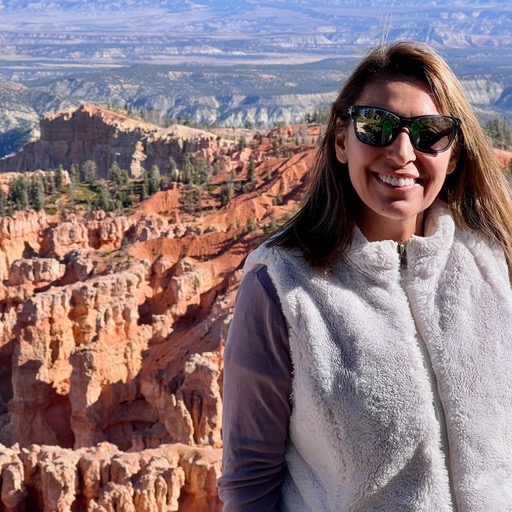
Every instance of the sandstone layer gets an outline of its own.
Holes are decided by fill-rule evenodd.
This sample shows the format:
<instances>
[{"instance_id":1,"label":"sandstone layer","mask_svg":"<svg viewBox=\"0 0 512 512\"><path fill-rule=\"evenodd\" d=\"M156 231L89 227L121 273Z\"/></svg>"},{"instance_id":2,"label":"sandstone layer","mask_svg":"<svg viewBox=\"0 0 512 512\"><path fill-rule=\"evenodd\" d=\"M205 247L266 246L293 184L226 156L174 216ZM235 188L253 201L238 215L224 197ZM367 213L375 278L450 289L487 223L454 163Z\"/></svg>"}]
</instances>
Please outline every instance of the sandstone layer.
<instances>
[{"instance_id":1,"label":"sandstone layer","mask_svg":"<svg viewBox=\"0 0 512 512\"><path fill-rule=\"evenodd\" d=\"M7 512L22 510L48 512L109 512L113 511L138 512L180 511L185 512L221 512L221 507L216 497L216 483L220 470L220 450L201 450L185 445L162 445L155 449L129 453L120 451L116 446L108 443L102 443L94 447L73 450L52 446L30 446L23 449L16 445L11 448L0 446L0 466L2 473L0 493L1 509Z\"/></svg>"},{"instance_id":2,"label":"sandstone layer","mask_svg":"<svg viewBox=\"0 0 512 512\"><path fill-rule=\"evenodd\" d=\"M163 129L152 124L129 118L124 115L103 108L90 105L83 105L75 109L44 115L40 121L40 139L26 144L20 152L0 159L0 172L13 171L20 172L55 169L60 165L69 170L73 163L81 168L87 160L93 160L97 165L97 178L107 178L112 164L117 163L121 168L129 170L133 178L141 177L144 170L149 170L153 165L157 165L161 171L166 172L171 162L179 168L183 167L187 155L195 154L209 161L227 152L232 143L203 130L176 125Z\"/></svg>"}]
</instances>

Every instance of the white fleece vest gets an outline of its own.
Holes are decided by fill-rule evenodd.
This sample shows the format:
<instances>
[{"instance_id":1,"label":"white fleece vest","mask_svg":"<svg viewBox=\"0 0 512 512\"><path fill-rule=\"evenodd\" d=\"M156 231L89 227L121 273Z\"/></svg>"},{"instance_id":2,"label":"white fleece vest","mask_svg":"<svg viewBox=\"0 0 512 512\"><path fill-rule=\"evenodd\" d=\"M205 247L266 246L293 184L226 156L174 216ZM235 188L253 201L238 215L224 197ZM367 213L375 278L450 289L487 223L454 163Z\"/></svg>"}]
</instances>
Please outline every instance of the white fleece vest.
<instances>
[{"instance_id":1,"label":"white fleece vest","mask_svg":"<svg viewBox=\"0 0 512 512\"><path fill-rule=\"evenodd\" d=\"M368 243L358 230L346 259L326 275L309 267L297 252L262 246L250 255L245 268L265 264L280 298L289 331L293 371L293 403L286 458L288 472L282 491L282 510L291 512L406 511L443 512L455 509L461 512L512 512L512 294L503 253L480 237L457 229L445 205L438 202L430 214L426 237L413 237L408 246L408 268L400 271L396 243L389 241ZM441 449L441 423L446 423L448 455ZM433 402L437 395L447 422L439 422ZM438 386L434 394L428 371L429 363L435 374Z\"/></svg>"}]
</instances>

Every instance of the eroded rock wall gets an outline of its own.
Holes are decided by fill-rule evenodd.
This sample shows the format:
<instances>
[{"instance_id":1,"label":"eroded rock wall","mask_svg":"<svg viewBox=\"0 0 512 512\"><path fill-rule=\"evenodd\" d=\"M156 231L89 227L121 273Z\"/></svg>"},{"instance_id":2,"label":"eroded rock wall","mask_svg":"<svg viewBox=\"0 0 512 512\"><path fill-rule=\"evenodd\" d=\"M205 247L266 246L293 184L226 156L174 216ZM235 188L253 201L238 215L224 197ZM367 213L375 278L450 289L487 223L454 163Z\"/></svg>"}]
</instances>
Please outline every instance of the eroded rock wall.
<instances>
[{"instance_id":1,"label":"eroded rock wall","mask_svg":"<svg viewBox=\"0 0 512 512\"><path fill-rule=\"evenodd\" d=\"M182 445L162 445L155 449L129 453L122 452L114 444L102 443L94 447L71 450L53 446L30 446L26 448L0 446L0 469L2 474L0 494L1 509L10 512L25 510L45 512L110 512L114 511L135 512L179 511L184 512L221 512L221 506L217 498L216 480L220 475L220 449L200 449Z\"/></svg>"},{"instance_id":2,"label":"eroded rock wall","mask_svg":"<svg viewBox=\"0 0 512 512\"><path fill-rule=\"evenodd\" d=\"M20 152L0 159L0 172L13 171L34 171L38 169L54 169L61 165L68 171L73 163L81 168L86 161L91 160L97 164L97 178L109 178L109 170L113 163L117 163L121 168L129 170L132 177L137 178L154 165L158 166L162 173L166 173L171 162L182 169L188 154L194 154L201 157L208 162L225 153L231 143L205 131L177 126L163 129L149 123L134 120L106 109L89 105L83 105L72 110L44 115L40 121L40 139L26 144Z\"/></svg>"},{"instance_id":3,"label":"eroded rock wall","mask_svg":"<svg viewBox=\"0 0 512 512\"><path fill-rule=\"evenodd\" d=\"M287 157L276 157L270 138L263 144L226 154L219 145L220 155L232 162L217 179L217 194L236 170L243 186L250 157L257 162L254 181L221 208L218 197L205 194L203 211L191 213L183 207L183 185L177 184L148 198L128 215L85 211L45 213L23 212L0 220L0 511L171 511L220 512L215 483L220 471L223 348L245 257L261 240L262 231L253 229L290 213L314 154L294 146ZM213 146L200 138L196 141L207 158ZM49 136L59 141L58 125Z\"/></svg>"},{"instance_id":4,"label":"eroded rock wall","mask_svg":"<svg viewBox=\"0 0 512 512\"><path fill-rule=\"evenodd\" d=\"M146 212L140 219L117 218L100 214L81 220L72 218L58 224L42 214L26 213L4 222L0 242L5 278L0 285L0 360L3 369L0 379L0 456L2 463L2 503L6 510L21 510L37 502L37 510L85 510L117 510L161 510L191 510L220 510L214 483L219 474L222 405L221 394L222 343L226 335L237 281L225 279L226 269L233 273L232 262L199 261L195 252L214 251L193 241L194 235L167 238L175 246L165 255L143 258L120 249L123 238L133 225L147 227L131 233L134 241L140 233L142 241L132 246L161 242L159 227L166 234L173 227ZM153 458L124 477L95 477L95 495L87 485L93 476L76 471L93 458L103 458L107 455L89 451L104 443L115 446L118 453L109 464L118 469L119 457L125 457L124 468L133 458ZM197 449L178 457L168 461L175 445L181 443ZM216 236L229 240L229 233L212 233ZM141 234L150 226L151 236Z\"/></svg>"}]
</instances>

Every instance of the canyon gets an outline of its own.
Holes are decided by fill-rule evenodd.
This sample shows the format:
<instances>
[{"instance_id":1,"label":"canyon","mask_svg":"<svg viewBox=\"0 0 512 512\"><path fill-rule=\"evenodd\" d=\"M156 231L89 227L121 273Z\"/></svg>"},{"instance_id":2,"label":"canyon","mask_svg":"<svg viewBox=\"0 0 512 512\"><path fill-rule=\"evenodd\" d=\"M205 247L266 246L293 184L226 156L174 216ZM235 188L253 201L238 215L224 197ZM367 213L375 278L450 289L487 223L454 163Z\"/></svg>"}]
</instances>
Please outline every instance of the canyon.
<instances>
[{"instance_id":1,"label":"canyon","mask_svg":"<svg viewBox=\"0 0 512 512\"><path fill-rule=\"evenodd\" d=\"M0 187L6 192L10 181L20 176L42 177L62 166L66 190L40 211L18 211L0 218L0 512L221 512L215 483L221 472L223 351L246 255L295 211L306 184L322 125L304 122L308 115L329 106L342 83L366 49L380 41L408 38L427 42L439 51L455 70L481 121L509 116L512 109L511 65L509 60L511 7L505 0L470 2L385 2L381 0L257 2L251 0L149 1L0 0L3 24L0 31ZM86 201L74 204L72 166L82 169L91 159L98 167L92 188L110 180L114 164L125 170L137 184L154 165L171 180L166 188L129 207L106 211L91 208ZM215 170L204 184L183 184L183 170L191 161ZM512 152L496 151L501 168L510 169ZM186 193L197 192L198 203L192 208Z\"/></svg>"},{"instance_id":2,"label":"canyon","mask_svg":"<svg viewBox=\"0 0 512 512\"><path fill-rule=\"evenodd\" d=\"M15 171L14 163L30 162L36 167L43 155L70 155L82 161L101 150L131 165L134 147L150 160L153 142L167 158L197 154L209 162L221 157L224 168L210 183L211 189L231 180L246 184L250 161L256 163L251 186L236 193L223 207L214 192L204 198L202 211L190 213L183 205L184 183L175 183L152 195L125 214L88 210L84 208L16 212L0 219L0 509L8 511L151 511L214 512L222 510L215 490L221 462L222 353L245 257L261 240L265 230L288 217L302 194L306 172L314 158L314 143L321 131L320 125L285 126L265 134L243 131L248 143L240 148L239 134L201 132L177 126L161 134L157 128L90 105L42 120L42 132L49 135L3 165ZM109 149L88 127L94 126L120 145ZM0 186L4 187L15 174L1 173ZM80 125L82 141L75 136Z\"/></svg>"},{"instance_id":3,"label":"canyon","mask_svg":"<svg viewBox=\"0 0 512 512\"><path fill-rule=\"evenodd\" d=\"M201 156L206 161L222 158L233 143L210 132L174 124L164 129L147 122L131 118L122 113L117 113L105 108L88 105L81 106L64 111L47 114L41 118L39 128L40 136L38 140L25 145L20 152L0 159L0 172L7 172L13 169L23 172L41 169L54 169L61 165L68 170L74 163L81 168L87 159L96 162L98 178L107 178L109 169L114 162L122 168L129 170L131 177L139 178L145 170L156 164L164 173L171 165L183 169L187 155Z\"/></svg>"}]
</instances>

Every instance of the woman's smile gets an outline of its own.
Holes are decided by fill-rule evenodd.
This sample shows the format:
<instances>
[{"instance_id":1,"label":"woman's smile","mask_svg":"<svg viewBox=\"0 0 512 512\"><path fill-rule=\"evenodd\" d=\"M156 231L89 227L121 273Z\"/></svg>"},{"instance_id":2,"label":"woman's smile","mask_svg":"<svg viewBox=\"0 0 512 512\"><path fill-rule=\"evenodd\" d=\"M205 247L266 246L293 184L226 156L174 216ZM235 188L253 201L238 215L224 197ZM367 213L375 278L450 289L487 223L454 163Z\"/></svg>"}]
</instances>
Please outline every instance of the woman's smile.
<instances>
[{"instance_id":1,"label":"woman's smile","mask_svg":"<svg viewBox=\"0 0 512 512\"><path fill-rule=\"evenodd\" d=\"M379 174L375 174L378 180L379 180L384 184L389 186L394 189L400 189L409 188L415 186L419 180L415 178L404 176L399 175Z\"/></svg>"}]
</instances>

